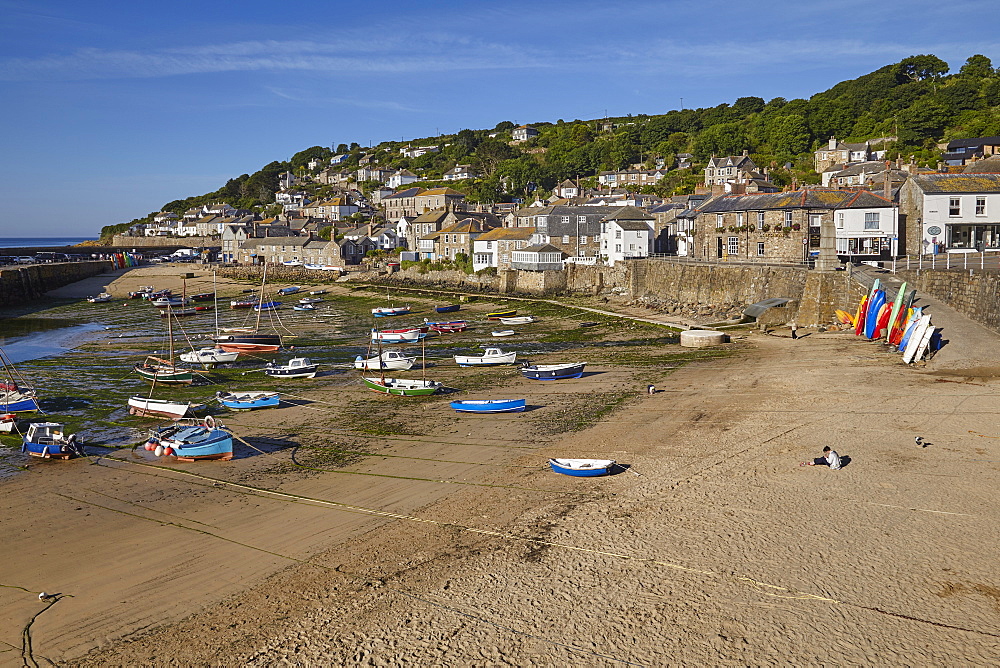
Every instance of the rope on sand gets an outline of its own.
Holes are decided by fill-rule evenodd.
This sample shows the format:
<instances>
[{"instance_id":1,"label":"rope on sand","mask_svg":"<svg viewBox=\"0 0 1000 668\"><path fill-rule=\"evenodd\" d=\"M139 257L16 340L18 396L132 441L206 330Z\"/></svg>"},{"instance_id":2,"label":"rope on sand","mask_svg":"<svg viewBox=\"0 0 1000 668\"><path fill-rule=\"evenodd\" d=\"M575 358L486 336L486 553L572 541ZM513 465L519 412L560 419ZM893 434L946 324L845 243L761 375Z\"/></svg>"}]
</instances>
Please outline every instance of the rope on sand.
<instances>
[{"instance_id":1,"label":"rope on sand","mask_svg":"<svg viewBox=\"0 0 1000 668\"><path fill-rule=\"evenodd\" d=\"M1000 634L952 625L826 596L797 591L785 586L770 584L751 577L696 568L651 558L610 551L570 545L542 539L522 536L506 532L479 528L355 505L256 487L250 485L223 480L185 470L175 469L152 464L124 461L131 464L165 470L178 474L204 480L215 486L237 488L255 494L287 499L293 502L314 504L371 516L408 521L504 539L511 540L657 566L681 572L701 575L723 581L727 579L753 587L761 594L778 598L817 601L841 605L942 628L998 638Z\"/></svg>"}]
</instances>

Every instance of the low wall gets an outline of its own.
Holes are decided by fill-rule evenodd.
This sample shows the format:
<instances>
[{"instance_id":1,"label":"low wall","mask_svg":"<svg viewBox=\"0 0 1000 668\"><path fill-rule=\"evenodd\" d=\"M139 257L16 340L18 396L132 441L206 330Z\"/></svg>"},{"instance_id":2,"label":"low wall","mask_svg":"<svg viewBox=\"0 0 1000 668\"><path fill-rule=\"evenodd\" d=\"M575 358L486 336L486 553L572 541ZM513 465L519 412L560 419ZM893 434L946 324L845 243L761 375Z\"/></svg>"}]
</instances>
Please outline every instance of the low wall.
<instances>
[{"instance_id":1,"label":"low wall","mask_svg":"<svg viewBox=\"0 0 1000 668\"><path fill-rule=\"evenodd\" d=\"M157 237L114 235L112 245L127 248L184 248L213 247L222 247L221 237L216 236L202 237Z\"/></svg>"},{"instance_id":2,"label":"low wall","mask_svg":"<svg viewBox=\"0 0 1000 668\"><path fill-rule=\"evenodd\" d=\"M6 306L20 304L42 297L45 292L112 270L112 264L107 261L83 261L79 262L41 264L22 267L9 267L0 269L0 306Z\"/></svg>"},{"instance_id":3,"label":"low wall","mask_svg":"<svg viewBox=\"0 0 1000 668\"><path fill-rule=\"evenodd\" d=\"M995 331L1000 331L1000 274L979 272L970 273L962 270L925 270L898 271L897 277L908 282L908 289L912 288L938 299L965 316Z\"/></svg>"}]
</instances>

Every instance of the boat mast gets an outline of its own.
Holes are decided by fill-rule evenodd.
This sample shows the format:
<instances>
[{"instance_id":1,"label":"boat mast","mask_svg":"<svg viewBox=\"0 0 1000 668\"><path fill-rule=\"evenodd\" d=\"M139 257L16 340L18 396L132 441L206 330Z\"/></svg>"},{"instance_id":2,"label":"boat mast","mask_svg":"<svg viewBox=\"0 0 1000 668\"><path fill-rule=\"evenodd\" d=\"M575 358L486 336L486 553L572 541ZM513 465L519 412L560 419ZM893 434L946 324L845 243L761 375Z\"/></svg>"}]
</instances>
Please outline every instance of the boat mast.
<instances>
[{"instance_id":1,"label":"boat mast","mask_svg":"<svg viewBox=\"0 0 1000 668\"><path fill-rule=\"evenodd\" d=\"M219 334L218 309L217 292L217 271L213 268L213 304L215 319L215 330L216 338L218 338Z\"/></svg>"},{"instance_id":2,"label":"boat mast","mask_svg":"<svg viewBox=\"0 0 1000 668\"><path fill-rule=\"evenodd\" d=\"M267 263L265 258L263 268L262 283L261 285L256 318L255 332L259 331L264 294L264 287L266 280L266 273Z\"/></svg>"}]
</instances>

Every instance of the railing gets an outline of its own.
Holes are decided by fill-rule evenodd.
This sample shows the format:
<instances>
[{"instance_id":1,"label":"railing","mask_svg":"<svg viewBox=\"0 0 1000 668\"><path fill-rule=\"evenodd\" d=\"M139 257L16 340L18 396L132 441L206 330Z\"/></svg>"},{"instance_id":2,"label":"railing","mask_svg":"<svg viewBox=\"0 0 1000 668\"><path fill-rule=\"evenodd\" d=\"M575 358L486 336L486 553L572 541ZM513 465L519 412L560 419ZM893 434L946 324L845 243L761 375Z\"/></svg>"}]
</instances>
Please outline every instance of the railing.
<instances>
[{"instance_id":1,"label":"railing","mask_svg":"<svg viewBox=\"0 0 1000 668\"><path fill-rule=\"evenodd\" d=\"M995 272L1000 271L1000 249L992 249L981 252L969 249L958 252L950 252L926 255L910 255L878 263L884 268L894 273L898 271L919 271L927 269L936 270L956 270L974 272Z\"/></svg>"},{"instance_id":2,"label":"railing","mask_svg":"<svg viewBox=\"0 0 1000 668\"><path fill-rule=\"evenodd\" d=\"M813 267L816 259L802 260L797 262L787 261L777 261L760 258L722 259L718 258L704 258L689 256L681 256L659 253L647 255L648 259L661 260L685 264L726 266L733 265L798 267L809 268Z\"/></svg>"}]
</instances>

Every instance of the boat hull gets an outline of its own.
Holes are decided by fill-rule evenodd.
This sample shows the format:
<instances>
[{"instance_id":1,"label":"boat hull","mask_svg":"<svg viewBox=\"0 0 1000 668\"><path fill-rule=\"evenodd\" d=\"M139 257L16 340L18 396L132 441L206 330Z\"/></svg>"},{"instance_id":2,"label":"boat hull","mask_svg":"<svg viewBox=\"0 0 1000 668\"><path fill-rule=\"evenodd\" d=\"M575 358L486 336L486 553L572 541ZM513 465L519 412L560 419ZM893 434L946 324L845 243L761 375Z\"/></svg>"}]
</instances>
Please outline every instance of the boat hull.
<instances>
[{"instance_id":1,"label":"boat hull","mask_svg":"<svg viewBox=\"0 0 1000 668\"><path fill-rule=\"evenodd\" d=\"M183 417L191 408L191 403L182 403L163 400L149 399L142 397L132 397L128 400L129 412L131 414L141 416L152 415L170 418L175 420Z\"/></svg>"},{"instance_id":2,"label":"boat hull","mask_svg":"<svg viewBox=\"0 0 1000 668\"><path fill-rule=\"evenodd\" d=\"M152 450L159 456L175 456L178 461L215 460L229 461L233 456L233 436L225 430L200 425L190 426L177 425L163 428L155 431L147 442L146 449Z\"/></svg>"},{"instance_id":3,"label":"boat hull","mask_svg":"<svg viewBox=\"0 0 1000 668\"><path fill-rule=\"evenodd\" d=\"M436 313L444 313L455 312L460 310L460 305L454 304L455 305L441 306L435 307Z\"/></svg>"},{"instance_id":4,"label":"boat hull","mask_svg":"<svg viewBox=\"0 0 1000 668\"><path fill-rule=\"evenodd\" d=\"M431 395L438 391L443 385L438 382L387 378L383 380L378 378L363 378L362 381L368 389L380 393L401 396L426 396Z\"/></svg>"},{"instance_id":5,"label":"boat hull","mask_svg":"<svg viewBox=\"0 0 1000 668\"><path fill-rule=\"evenodd\" d=\"M554 472L569 476L578 477L594 477L608 475L614 468L617 464L615 460L583 460L549 459L549 465Z\"/></svg>"},{"instance_id":6,"label":"boat hull","mask_svg":"<svg viewBox=\"0 0 1000 668\"><path fill-rule=\"evenodd\" d=\"M414 364L417 359L410 357L404 357L388 359L381 359L377 357L365 359L359 356L354 360L354 369L371 370L409 370Z\"/></svg>"},{"instance_id":7,"label":"boat hull","mask_svg":"<svg viewBox=\"0 0 1000 668\"><path fill-rule=\"evenodd\" d=\"M264 373L270 377L284 379L315 378L319 367L315 365L312 367L289 369L278 367L264 369Z\"/></svg>"},{"instance_id":8,"label":"boat hull","mask_svg":"<svg viewBox=\"0 0 1000 668\"><path fill-rule=\"evenodd\" d=\"M280 403L280 395L276 392L217 392L216 397L220 404L232 410L249 410L278 407Z\"/></svg>"},{"instance_id":9,"label":"boat hull","mask_svg":"<svg viewBox=\"0 0 1000 668\"><path fill-rule=\"evenodd\" d=\"M477 366L495 366L499 365L512 364L516 362L516 352L512 352L501 355L465 356L454 356L455 362L460 366L466 367Z\"/></svg>"},{"instance_id":10,"label":"boat hull","mask_svg":"<svg viewBox=\"0 0 1000 668\"><path fill-rule=\"evenodd\" d=\"M450 407L459 412L478 413L497 413L520 412L525 410L526 406L526 399L518 399L516 400L478 400L456 401L450 402Z\"/></svg>"},{"instance_id":11,"label":"boat hull","mask_svg":"<svg viewBox=\"0 0 1000 668\"><path fill-rule=\"evenodd\" d=\"M36 397L19 393L10 398L10 394L5 396L0 392L0 410L11 413L24 412L32 412L40 410Z\"/></svg>"},{"instance_id":12,"label":"boat hull","mask_svg":"<svg viewBox=\"0 0 1000 668\"><path fill-rule=\"evenodd\" d=\"M410 307L382 307L378 308L372 309L372 315L375 317L391 317L409 314L411 311Z\"/></svg>"},{"instance_id":13,"label":"boat hull","mask_svg":"<svg viewBox=\"0 0 1000 668\"><path fill-rule=\"evenodd\" d=\"M526 365L520 369L523 376L529 379L536 380L555 380L579 378L582 376L586 363L577 363L575 364L545 365Z\"/></svg>"},{"instance_id":14,"label":"boat hull","mask_svg":"<svg viewBox=\"0 0 1000 668\"><path fill-rule=\"evenodd\" d=\"M185 362L202 364L203 365L211 365L223 363L230 363L238 360L239 352L227 352L221 349L215 349L203 349L181 354L180 359Z\"/></svg>"},{"instance_id":15,"label":"boat hull","mask_svg":"<svg viewBox=\"0 0 1000 668\"><path fill-rule=\"evenodd\" d=\"M487 313L486 318L490 320L498 320L502 318L507 318L515 316L517 312L516 309L508 309L510 310L505 310Z\"/></svg>"},{"instance_id":16,"label":"boat hull","mask_svg":"<svg viewBox=\"0 0 1000 668\"><path fill-rule=\"evenodd\" d=\"M191 384L194 379L194 373L188 370L170 369L166 369L153 365L135 364L134 369L139 376L148 381L169 384Z\"/></svg>"}]
</instances>

